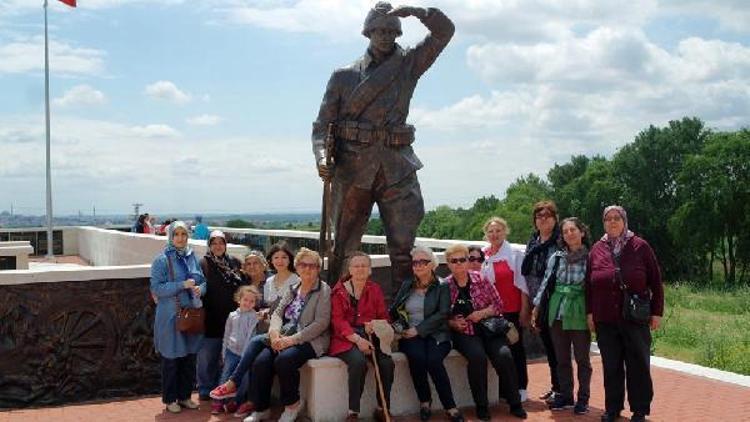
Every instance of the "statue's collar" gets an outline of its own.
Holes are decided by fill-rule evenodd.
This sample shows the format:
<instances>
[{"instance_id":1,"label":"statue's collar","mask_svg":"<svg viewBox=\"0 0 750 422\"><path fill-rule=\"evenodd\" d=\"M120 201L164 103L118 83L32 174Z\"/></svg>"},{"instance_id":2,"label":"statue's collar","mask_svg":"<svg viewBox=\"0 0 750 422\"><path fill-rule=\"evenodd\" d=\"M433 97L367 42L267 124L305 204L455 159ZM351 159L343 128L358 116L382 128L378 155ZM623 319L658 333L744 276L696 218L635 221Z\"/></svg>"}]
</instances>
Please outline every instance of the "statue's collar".
<instances>
[{"instance_id":1,"label":"statue's collar","mask_svg":"<svg viewBox=\"0 0 750 422\"><path fill-rule=\"evenodd\" d=\"M395 43L393 51L389 55L384 57L378 62L368 47L365 54L362 60L362 68L366 69L372 64L376 65L376 66L381 64L386 61L395 54L402 54L402 49L398 43Z\"/></svg>"}]
</instances>

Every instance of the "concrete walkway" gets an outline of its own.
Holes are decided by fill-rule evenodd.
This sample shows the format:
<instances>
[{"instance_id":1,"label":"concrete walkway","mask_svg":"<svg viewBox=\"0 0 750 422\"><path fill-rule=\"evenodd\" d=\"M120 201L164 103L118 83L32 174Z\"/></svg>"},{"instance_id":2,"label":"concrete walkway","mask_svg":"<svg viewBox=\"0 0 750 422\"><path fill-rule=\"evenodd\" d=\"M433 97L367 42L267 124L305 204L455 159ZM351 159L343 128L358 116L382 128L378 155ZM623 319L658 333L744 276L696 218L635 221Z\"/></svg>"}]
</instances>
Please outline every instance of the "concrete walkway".
<instances>
[{"instance_id":1,"label":"concrete walkway","mask_svg":"<svg viewBox=\"0 0 750 422\"><path fill-rule=\"evenodd\" d=\"M703 377L675 370L652 366L655 389L655 397L649 421L750 421L750 387ZM43 421L66 422L96 421L111 422L150 421L209 422L228 421L241 421L229 415L214 416L209 413L209 404L204 402L198 411L184 411L176 416L166 413L159 397L143 397L139 398L47 408L20 410L0 413L0 422L13 421ZM529 363L529 401L526 405L530 421L598 421L603 409L604 397L600 357L592 356L594 371L592 383L591 412L584 416L574 416L571 411L552 412L536 397L548 388L548 368L545 362ZM518 420L509 416L507 406L501 405L493 408L493 421ZM417 417L394 417L395 422L418 421ZM467 421L475 420L472 408L464 411ZM435 414L432 420L447 420L442 414ZM629 416L630 412L624 411L623 416Z\"/></svg>"}]
</instances>

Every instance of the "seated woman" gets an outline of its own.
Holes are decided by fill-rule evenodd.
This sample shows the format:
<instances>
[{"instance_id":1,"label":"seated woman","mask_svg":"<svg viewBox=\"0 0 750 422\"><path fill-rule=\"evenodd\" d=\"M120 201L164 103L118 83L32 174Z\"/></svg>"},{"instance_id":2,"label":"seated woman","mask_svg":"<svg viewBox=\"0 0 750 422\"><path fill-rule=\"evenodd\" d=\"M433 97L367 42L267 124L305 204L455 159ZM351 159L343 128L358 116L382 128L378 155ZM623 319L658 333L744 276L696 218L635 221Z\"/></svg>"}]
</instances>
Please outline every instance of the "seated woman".
<instances>
[{"instance_id":1,"label":"seated woman","mask_svg":"<svg viewBox=\"0 0 750 422\"><path fill-rule=\"evenodd\" d=\"M254 422L268 419L270 415L270 396L274 375L278 375L280 390L280 401L286 408L278 421L283 422L294 422L302 407L299 392L300 377L299 370L308 360L321 356L328 350L330 338L329 329L331 313L330 296L330 288L319 277L322 260L317 252L302 247L293 261L300 275L300 282L289 287L283 294L272 316L268 337L268 342L254 360L250 382L250 400L255 406L255 411L243 421Z\"/></svg>"},{"instance_id":2,"label":"seated woman","mask_svg":"<svg viewBox=\"0 0 750 422\"><path fill-rule=\"evenodd\" d=\"M376 350L379 372L383 387L386 404L390 404L390 394L395 368L392 358L380 351L378 342L374 345L367 340L367 335L372 333L371 320L376 319L388 319L383 293L379 285L370 279L371 273L371 261L369 256L362 252L354 252L345 267L349 272L332 288L331 307L331 342L329 354L342 359L348 366L349 413L346 421L356 421L360 412L360 401L367 373L367 363L372 359L371 354ZM380 396L377 395L379 406L373 417L379 421L385 421L385 416Z\"/></svg>"},{"instance_id":3,"label":"seated woman","mask_svg":"<svg viewBox=\"0 0 750 422\"><path fill-rule=\"evenodd\" d=\"M202 306L200 297L206 292L206 282L196 257L188 244L189 234L187 226L184 222L176 221L169 225L167 247L153 261L151 271L150 290L157 299L154 324L154 346L161 356L162 378L162 400L167 406L167 410L172 413L179 413L182 408L196 409L199 405L190 399L195 380L196 358L203 334L187 334L176 329L176 316L179 308L198 308Z\"/></svg>"},{"instance_id":4,"label":"seated woman","mask_svg":"<svg viewBox=\"0 0 750 422\"><path fill-rule=\"evenodd\" d=\"M450 309L450 291L447 284L440 284L434 270L439 264L431 249L417 245L411 252L414 277L403 282L393 302L389 312L395 331L403 336L399 342L399 350L406 355L412 380L420 403L420 420L428 420L431 416L431 392L427 377L429 372L441 402L453 422L459 422L464 420L454 401L449 378L443 360L451 350L450 335L447 320Z\"/></svg>"},{"instance_id":5,"label":"seated woman","mask_svg":"<svg viewBox=\"0 0 750 422\"><path fill-rule=\"evenodd\" d=\"M479 322L486 318L501 315L502 303L494 286L477 272L468 270L469 249L463 245L455 245L446 249L445 255L451 274L444 281L450 287L451 307L451 317L447 324L453 329L452 337L454 346L468 361L467 369L469 384L476 407L477 418L485 422L490 420L487 390L487 359L493 366L500 381L500 397L506 397L510 407L510 414L525 420L527 415L521 404L514 362L505 335L498 335L485 331Z\"/></svg>"}]
</instances>

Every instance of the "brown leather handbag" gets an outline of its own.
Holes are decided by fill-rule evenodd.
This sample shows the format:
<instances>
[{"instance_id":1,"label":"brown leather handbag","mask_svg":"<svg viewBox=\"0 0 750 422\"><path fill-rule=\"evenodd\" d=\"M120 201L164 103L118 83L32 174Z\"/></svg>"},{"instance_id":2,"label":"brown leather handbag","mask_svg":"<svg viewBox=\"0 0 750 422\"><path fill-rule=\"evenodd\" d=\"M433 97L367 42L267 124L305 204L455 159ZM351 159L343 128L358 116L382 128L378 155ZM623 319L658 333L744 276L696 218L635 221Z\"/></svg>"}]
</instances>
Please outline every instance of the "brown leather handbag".
<instances>
[{"instance_id":1,"label":"brown leather handbag","mask_svg":"<svg viewBox=\"0 0 750 422\"><path fill-rule=\"evenodd\" d=\"M200 334L205 332L205 310L202 308L197 308L181 307L179 300L176 295L175 299L177 312L175 322L176 330L188 334ZM170 273L170 277L173 281L175 280L173 267L171 260L171 258L167 257L168 265Z\"/></svg>"}]
</instances>

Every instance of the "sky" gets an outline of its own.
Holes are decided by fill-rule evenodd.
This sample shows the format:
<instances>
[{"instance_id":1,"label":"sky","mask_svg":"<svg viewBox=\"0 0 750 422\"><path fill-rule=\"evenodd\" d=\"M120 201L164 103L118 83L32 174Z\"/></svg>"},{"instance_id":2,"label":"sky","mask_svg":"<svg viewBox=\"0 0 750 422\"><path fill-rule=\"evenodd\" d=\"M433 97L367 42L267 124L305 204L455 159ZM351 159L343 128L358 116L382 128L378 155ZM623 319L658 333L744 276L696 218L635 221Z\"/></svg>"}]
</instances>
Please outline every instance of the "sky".
<instances>
[{"instance_id":1,"label":"sky","mask_svg":"<svg viewBox=\"0 0 750 422\"><path fill-rule=\"evenodd\" d=\"M329 76L334 69L349 64L365 52L368 40L360 34L364 17L375 0L79 0L76 10L51 0L49 8L52 165L54 214L58 215L83 213L126 214L136 202L155 215L177 212L226 213L290 213L319 211L322 188L311 151L310 132ZM410 5L439 7L457 26L455 37L417 86L408 121L417 127L414 149L426 167L418 172L426 207L469 206L482 195L501 196L515 179L532 172L543 176L553 166L579 154L610 156L649 125L662 126L685 116L697 116L715 130L733 130L750 126L750 4L745 0L434 0ZM7 0L0 3L0 209L38 215L45 214L45 160L43 38L43 0ZM406 18L400 45L413 47L427 32L416 18Z\"/></svg>"}]
</instances>

